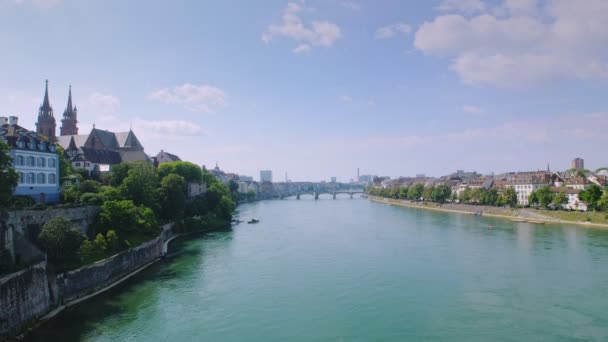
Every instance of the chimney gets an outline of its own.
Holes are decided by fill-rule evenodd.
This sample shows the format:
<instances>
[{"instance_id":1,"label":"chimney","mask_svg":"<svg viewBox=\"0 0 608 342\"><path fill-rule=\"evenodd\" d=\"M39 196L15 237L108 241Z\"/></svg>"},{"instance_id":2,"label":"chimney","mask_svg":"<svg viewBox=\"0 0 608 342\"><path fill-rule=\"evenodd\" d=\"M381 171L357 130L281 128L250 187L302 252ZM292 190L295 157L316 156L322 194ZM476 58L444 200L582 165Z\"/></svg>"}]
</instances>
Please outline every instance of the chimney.
<instances>
[{"instance_id":1,"label":"chimney","mask_svg":"<svg viewBox=\"0 0 608 342\"><path fill-rule=\"evenodd\" d=\"M0 116L0 125L3 125L8 124L9 120L8 122L8 117L6 117L2 116L1 118Z\"/></svg>"},{"instance_id":2,"label":"chimney","mask_svg":"<svg viewBox=\"0 0 608 342\"><path fill-rule=\"evenodd\" d=\"M9 119L9 125L18 125L18 117L16 116L10 116Z\"/></svg>"}]
</instances>

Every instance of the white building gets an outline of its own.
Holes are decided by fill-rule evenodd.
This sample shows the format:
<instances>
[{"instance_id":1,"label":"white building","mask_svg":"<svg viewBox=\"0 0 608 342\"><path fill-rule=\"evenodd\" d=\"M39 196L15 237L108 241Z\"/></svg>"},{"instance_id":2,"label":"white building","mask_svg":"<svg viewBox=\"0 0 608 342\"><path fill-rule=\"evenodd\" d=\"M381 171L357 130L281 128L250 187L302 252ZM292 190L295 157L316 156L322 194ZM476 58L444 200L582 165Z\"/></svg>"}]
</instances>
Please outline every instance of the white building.
<instances>
[{"instance_id":1,"label":"white building","mask_svg":"<svg viewBox=\"0 0 608 342\"><path fill-rule=\"evenodd\" d=\"M261 170L260 173L260 182L272 182L272 171L270 170Z\"/></svg>"},{"instance_id":2,"label":"white building","mask_svg":"<svg viewBox=\"0 0 608 342\"><path fill-rule=\"evenodd\" d=\"M528 205L531 192L537 190L543 186L551 185L551 176L549 173L539 172L534 173L524 173L516 174L510 177L507 181L506 187L514 188L517 194L518 202L519 205Z\"/></svg>"}]
</instances>

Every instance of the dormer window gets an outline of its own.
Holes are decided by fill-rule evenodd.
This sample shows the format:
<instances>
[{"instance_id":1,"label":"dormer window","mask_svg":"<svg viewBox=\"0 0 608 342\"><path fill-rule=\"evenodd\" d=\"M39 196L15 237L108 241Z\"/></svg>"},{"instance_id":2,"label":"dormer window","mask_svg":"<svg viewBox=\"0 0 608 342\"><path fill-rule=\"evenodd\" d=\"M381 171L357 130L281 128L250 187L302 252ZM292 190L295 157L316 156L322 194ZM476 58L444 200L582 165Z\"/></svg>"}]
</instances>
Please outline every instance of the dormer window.
<instances>
[{"instance_id":1,"label":"dormer window","mask_svg":"<svg viewBox=\"0 0 608 342\"><path fill-rule=\"evenodd\" d=\"M25 142L21 140L20 139L17 143L17 146L20 148L25 148Z\"/></svg>"},{"instance_id":2,"label":"dormer window","mask_svg":"<svg viewBox=\"0 0 608 342\"><path fill-rule=\"evenodd\" d=\"M51 145L49 148L50 151L52 152L56 152L56 145Z\"/></svg>"},{"instance_id":3,"label":"dormer window","mask_svg":"<svg viewBox=\"0 0 608 342\"><path fill-rule=\"evenodd\" d=\"M32 141L28 143L28 147L33 150L36 148L36 143L33 141Z\"/></svg>"},{"instance_id":4,"label":"dormer window","mask_svg":"<svg viewBox=\"0 0 608 342\"><path fill-rule=\"evenodd\" d=\"M44 142L40 142L39 146L39 150L41 151L45 151L46 149L46 143Z\"/></svg>"}]
</instances>

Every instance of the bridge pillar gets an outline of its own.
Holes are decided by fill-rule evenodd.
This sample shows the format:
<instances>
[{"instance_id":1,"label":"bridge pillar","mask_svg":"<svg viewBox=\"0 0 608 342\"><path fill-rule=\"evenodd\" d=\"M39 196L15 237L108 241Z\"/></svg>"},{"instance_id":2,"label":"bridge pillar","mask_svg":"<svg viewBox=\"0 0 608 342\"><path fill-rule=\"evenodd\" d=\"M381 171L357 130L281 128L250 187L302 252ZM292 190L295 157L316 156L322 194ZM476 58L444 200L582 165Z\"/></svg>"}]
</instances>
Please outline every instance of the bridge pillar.
<instances>
[{"instance_id":1,"label":"bridge pillar","mask_svg":"<svg viewBox=\"0 0 608 342\"><path fill-rule=\"evenodd\" d=\"M353 199L353 194L355 193L351 192L350 193L350 199Z\"/></svg>"},{"instance_id":2,"label":"bridge pillar","mask_svg":"<svg viewBox=\"0 0 608 342\"><path fill-rule=\"evenodd\" d=\"M296 198L298 200L300 200L300 193L297 193Z\"/></svg>"},{"instance_id":3,"label":"bridge pillar","mask_svg":"<svg viewBox=\"0 0 608 342\"><path fill-rule=\"evenodd\" d=\"M333 192L333 198L335 201L336 197L336 192Z\"/></svg>"},{"instance_id":4,"label":"bridge pillar","mask_svg":"<svg viewBox=\"0 0 608 342\"><path fill-rule=\"evenodd\" d=\"M316 192L314 192L314 196L315 200L318 200L319 198L319 194Z\"/></svg>"}]
</instances>

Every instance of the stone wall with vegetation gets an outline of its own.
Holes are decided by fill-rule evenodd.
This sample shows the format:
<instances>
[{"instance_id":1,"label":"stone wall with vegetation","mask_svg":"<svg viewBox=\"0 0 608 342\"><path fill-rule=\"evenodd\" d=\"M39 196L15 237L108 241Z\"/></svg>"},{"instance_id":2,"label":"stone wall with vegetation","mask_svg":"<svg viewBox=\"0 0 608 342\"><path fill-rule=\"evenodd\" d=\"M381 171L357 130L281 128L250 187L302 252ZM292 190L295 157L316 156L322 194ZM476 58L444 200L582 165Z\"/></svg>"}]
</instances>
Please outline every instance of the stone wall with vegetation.
<instances>
[{"instance_id":1,"label":"stone wall with vegetation","mask_svg":"<svg viewBox=\"0 0 608 342\"><path fill-rule=\"evenodd\" d=\"M163 242L161 236L145 243L141 245L123 252L111 257L73 271L69 271L57 276L57 285L63 302L68 302L90 294L102 289L139 268L155 260L161 256Z\"/></svg>"},{"instance_id":2,"label":"stone wall with vegetation","mask_svg":"<svg viewBox=\"0 0 608 342\"><path fill-rule=\"evenodd\" d=\"M20 332L23 327L30 323L35 321L40 317L50 311L52 305L48 285L48 281L46 269L46 261L43 261L18 272L9 275L0 279L0 340L3 340Z\"/></svg>"}]
</instances>

